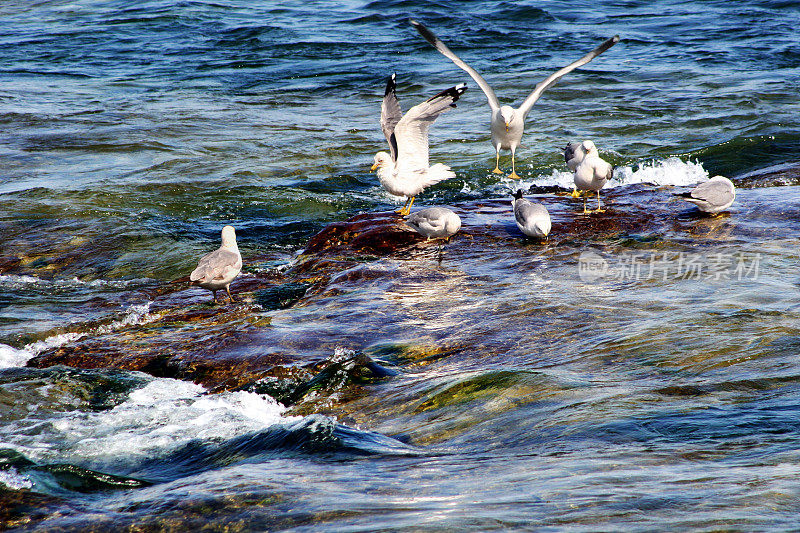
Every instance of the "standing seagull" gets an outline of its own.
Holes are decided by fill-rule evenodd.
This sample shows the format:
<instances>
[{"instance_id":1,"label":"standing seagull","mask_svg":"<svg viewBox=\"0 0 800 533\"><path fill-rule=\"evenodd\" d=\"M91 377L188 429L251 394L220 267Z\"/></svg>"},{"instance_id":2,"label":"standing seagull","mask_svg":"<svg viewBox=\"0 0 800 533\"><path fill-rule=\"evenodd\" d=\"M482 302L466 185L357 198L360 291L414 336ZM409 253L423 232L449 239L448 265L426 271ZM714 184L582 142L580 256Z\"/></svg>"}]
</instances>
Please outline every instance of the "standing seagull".
<instances>
[{"instance_id":1,"label":"standing seagull","mask_svg":"<svg viewBox=\"0 0 800 533\"><path fill-rule=\"evenodd\" d=\"M402 216L407 216L416 196L425 188L441 181L455 177L455 173L446 165L439 163L429 166L428 130L439 115L450 107L456 107L455 103L467 88L465 84L456 85L411 108L404 116L395 93L397 77L393 74L388 80L381 108L381 126L390 146L391 154L381 151L375 155L372 170L376 170L381 185L392 195L407 197L406 205L398 211Z\"/></svg>"},{"instance_id":2,"label":"standing seagull","mask_svg":"<svg viewBox=\"0 0 800 533\"><path fill-rule=\"evenodd\" d=\"M586 140L580 144L585 155L576 167L574 173L574 182L576 190L572 193L576 198L579 194L578 191L594 191L597 193L598 207L596 212L602 212L600 200L600 190L613 175L613 166L601 159L595 145L592 141ZM586 208L586 197L584 197L584 215L588 212Z\"/></svg>"},{"instance_id":3,"label":"standing seagull","mask_svg":"<svg viewBox=\"0 0 800 533\"><path fill-rule=\"evenodd\" d=\"M689 192L678 195L683 199L694 204L702 211L711 214L716 214L728 208L733 202L735 198L735 190L734 185L729 179L722 176L714 176L706 182L699 185Z\"/></svg>"},{"instance_id":4,"label":"standing seagull","mask_svg":"<svg viewBox=\"0 0 800 533\"><path fill-rule=\"evenodd\" d=\"M539 239L546 239L551 229L551 219L548 211L545 206L540 203L535 203L523 198L522 190L519 190L513 194L514 199L512 202L516 223L519 229L527 236Z\"/></svg>"},{"instance_id":5,"label":"standing seagull","mask_svg":"<svg viewBox=\"0 0 800 533\"><path fill-rule=\"evenodd\" d=\"M607 40L598 47L580 59L557 71L538 84L517 110L507 105L501 106L497 97L492 89L479 73L468 65L457 56L429 30L419 22L412 19L410 21L424 38L441 53L470 75L485 93L491 110L491 120L490 125L492 142L496 150L496 166L493 172L497 174L503 173L499 168L499 160L500 150L510 150L512 154L512 173L510 177L514 179L520 178L515 171L515 150L520 146L524 129L524 122L535 103L546 89L550 87L564 75L581 66L588 63L593 59L607 50L619 41L619 36L615 36Z\"/></svg>"},{"instance_id":6,"label":"standing seagull","mask_svg":"<svg viewBox=\"0 0 800 533\"><path fill-rule=\"evenodd\" d=\"M241 271L242 265L242 259L237 245L235 231L232 226L228 225L223 228L221 233L222 243L220 248L202 257L199 262L197 267L190 275L190 281L194 284L211 291L215 302L217 290L225 289L232 303L234 300L229 289L231 283Z\"/></svg>"}]
</instances>

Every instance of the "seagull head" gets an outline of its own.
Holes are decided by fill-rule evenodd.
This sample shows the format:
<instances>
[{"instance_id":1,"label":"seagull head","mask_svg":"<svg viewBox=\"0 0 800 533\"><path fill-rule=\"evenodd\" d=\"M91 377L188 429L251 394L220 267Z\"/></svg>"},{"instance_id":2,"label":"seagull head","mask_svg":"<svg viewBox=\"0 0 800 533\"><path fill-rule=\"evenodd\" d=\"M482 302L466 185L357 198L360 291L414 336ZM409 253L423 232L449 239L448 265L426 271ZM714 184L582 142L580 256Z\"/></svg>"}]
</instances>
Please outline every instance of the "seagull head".
<instances>
[{"instance_id":1,"label":"seagull head","mask_svg":"<svg viewBox=\"0 0 800 533\"><path fill-rule=\"evenodd\" d=\"M510 123L513 121L515 113L513 108L507 105L505 105L500 107L500 113L502 117L505 124L505 131L508 132Z\"/></svg>"},{"instance_id":2,"label":"seagull head","mask_svg":"<svg viewBox=\"0 0 800 533\"><path fill-rule=\"evenodd\" d=\"M222 230L221 237L222 242L222 246L227 248L236 246L236 241L235 228L227 224Z\"/></svg>"},{"instance_id":3,"label":"seagull head","mask_svg":"<svg viewBox=\"0 0 800 533\"><path fill-rule=\"evenodd\" d=\"M597 154L597 149L594 143L590 140L586 140L581 143L581 145L583 149L586 154L592 153Z\"/></svg>"},{"instance_id":4,"label":"seagull head","mask_svg":"<svg viewBox=\"0 0 800 533\"><path fill-rule=\"evenodd\" d=\"M375 171L377 169L387 166L391 161L391 156L386 152L382 151L375 154L374 159L374 163L371 168L371 171Z\"/></svg>"}]
</instances>

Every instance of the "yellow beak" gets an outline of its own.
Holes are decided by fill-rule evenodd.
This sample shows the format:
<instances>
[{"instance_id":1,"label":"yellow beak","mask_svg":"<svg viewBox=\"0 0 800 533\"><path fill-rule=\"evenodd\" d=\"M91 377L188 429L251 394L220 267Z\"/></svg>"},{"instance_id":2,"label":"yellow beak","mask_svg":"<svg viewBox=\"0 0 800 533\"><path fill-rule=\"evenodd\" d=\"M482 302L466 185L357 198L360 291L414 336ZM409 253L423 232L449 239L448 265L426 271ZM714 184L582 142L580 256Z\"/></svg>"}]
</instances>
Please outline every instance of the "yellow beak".
<instances>
[{"instance_id":1,"label":"yellow beak","mask_svg":"<svg viewBox=\"0 0 800 533\"><path fill-rule=\"evenodd\" d=\"M374 171L379 167L378 163L374 163L371 167L371 171Z\"/></svg>"},{"instance_id":2,"label":"yellow beak","mask_svg":"<svg viewBox=\"0 0 800 533\"><path fill-rule=\"evenodd\" d=\"M509 124L507 123L505 123L505 129L507 133L509 130Z\"/></svg>"}]
</instances>

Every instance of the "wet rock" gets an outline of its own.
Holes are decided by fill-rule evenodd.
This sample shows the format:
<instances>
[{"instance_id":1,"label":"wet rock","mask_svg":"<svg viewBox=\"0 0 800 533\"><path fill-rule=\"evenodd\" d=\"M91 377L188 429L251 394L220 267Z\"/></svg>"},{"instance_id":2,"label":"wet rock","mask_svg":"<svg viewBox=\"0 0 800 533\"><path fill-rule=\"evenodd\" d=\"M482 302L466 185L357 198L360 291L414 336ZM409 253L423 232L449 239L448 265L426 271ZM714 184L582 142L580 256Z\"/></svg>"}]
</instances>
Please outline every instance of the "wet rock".
<instances>
[{"instance_id":1,"label":"wet rock","mask_svg":"<svg viewBox=\"0 0 800 533\"><path fill-rule=\"evenodd\" d=\"M209 292L190 288L180 280L154 289L150 321L113 331L91 331L78 341L45 351L30 361L30 366L43 367L59 364L82 368L113 368L144 371L156 376L191 380L216 390L249 390L269 394L301 411L333 397L337 402L360 395L360 390L390 374L365 355L341 361L330 357L338 348L354 348L354 355L374 343L384 342L387 330L397 339L408 331L410 349L394 356L399 365L419 366L469 351L475 341L454 335L472 324L457 321L418 339L415 328L427 318L415 316L417 307L456 298L459 293L494 282L493 269L537 269L541 263L575 264L581 250L654 250L729 238L737 229L729 216L706 217L673 196L677 188L636 185L601 191L605 212L583 215L583 201L562 192L537 197L549 210L554 225L549 239L543 243L526 240L514 223L509 196L467 202L452 206L462 220L462 229L444 248L444 257L459 268L442 268L438 241L428 241L403 224L401 217L393 212L366 213L330 225L311 238L302 253L288 269L250 273L239 277L230 288L238 301L233 304L211 304ZM487 329L476 333L489 347L505 334ZM466 274L476 264L481 265L479 274ZM593 209L597 198L589 198L588 204ZM482 301L491 302L491 293Z\"/></svg>"},{"instance_id":2,"label":"wet rock","mask_svg":"<svg viewBox=\"0 0 800 533\"><path fill-rule=\"evenodd\" d=\"M383 255L394 254L420 240L420 236L402 222L402 217L394 212L363 213L346 221L330 224L319 233L310 239L304 250L304 255L328 255L326 256L361 254Z\"/></svg>"},{"instance_id":3,"label":"wet rock","mask_svg":"<svg viewBox=\"0 0 800 533\"><path fill-rule=\"evenodd\" d=\"M8 530L16 528L28 527L49 517L65 503L61 498L24 490L7 490L0 484L0 530Z\"/></svg>"},{"instance_id":4,"label":"wet rock","mask_svg":"<svg viewBox=\"0 0 800 533\"><path fill-rule=\"evenodd\" d=\"M316 365L316 373L309 372L306 379L279 380L274 378L260 380L246 389L260 394L268 394L284 405L291 406L301 403L305 404L302 412L314 413L313 406L318 398L326 398L334 394L342 393L349 388L355 388L397 375L398 371L381 365L362 353L347 353L336 355ZM351 395L355 392L349 391Z\"/></svg>"},{"instance_id":5,"label":"wet rock","mask_svg":"<svg viewBox=\"0 0 800 533\"><path fill-rule=\"evenodd\" d=\"M267 310L273 310L284 309L290 307L304 296L311 284L305 283L298 283L292 282L254 292L254 301Z\"/></svg>"}]
</instances>

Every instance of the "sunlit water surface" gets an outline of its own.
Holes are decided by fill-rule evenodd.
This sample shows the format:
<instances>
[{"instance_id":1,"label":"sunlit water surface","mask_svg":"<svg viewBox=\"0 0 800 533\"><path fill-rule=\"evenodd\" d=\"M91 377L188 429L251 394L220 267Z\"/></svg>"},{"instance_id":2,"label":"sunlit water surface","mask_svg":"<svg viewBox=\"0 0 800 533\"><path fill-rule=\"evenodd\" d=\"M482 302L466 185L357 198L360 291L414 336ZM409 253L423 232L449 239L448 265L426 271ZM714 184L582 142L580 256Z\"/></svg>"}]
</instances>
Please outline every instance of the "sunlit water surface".
<instances>
[{"instance_id":1,"label":"sunlit water surface","mask_svg":"<svg viewBox=\"0 0 800 533\"><path fill-rule=\"evenodd\" d=\"M28 502L21 513L1 515L5 527L71 529L415 530L523 528L542 530L785 530L795 527L800 506L800 408L798 258L800 171L784 179L757 179L768 168L792 168L800 158L800 3L792 1L439 2L11 1L0 4L0 160L0 497ZM334 277L324 289L283 310L245 304L239 317L216 327L233 338L222 355L230 360L280 352L301 362L365 354L392 372L390 377L286 407L258 391L209 392L200 385L136 372L24 367L34 355L91 338L157 340L166 354L181 355L197 327L162 323L154 294L191 270L200 255L217 246L221 225L234 224L245 261L244 277L284 268L325 224L397 206L369 172L373 154L385 145L377 120L386 77L396 71L403 109L455 83L467 81L469 92L431 130L431 159L451 165L458 177L429 189L417 202L455 206L466 224L439 262L433 248L402 257L369 258ZM507 194L518 186L570 187L558 145L590 137L616 167L612 205L618 214L659 220L636 230L603 231L579 220L579 202L541 193L554 218L554 235L545 245L524 241L511 220ZM545 93L532 111L517 162L522 184L494 175L485 99L473 80L421 40L406 20L410 15L424 22L489 80L504 103L518 105L538 81L616 33L622 42ZM716 174L732 177L740 188L730 214L704 219L669 194ZM208 306L200 289L185 289L190 306ZM602 270L579 273L588 252Z\"/></svg>"}]
</instances>

